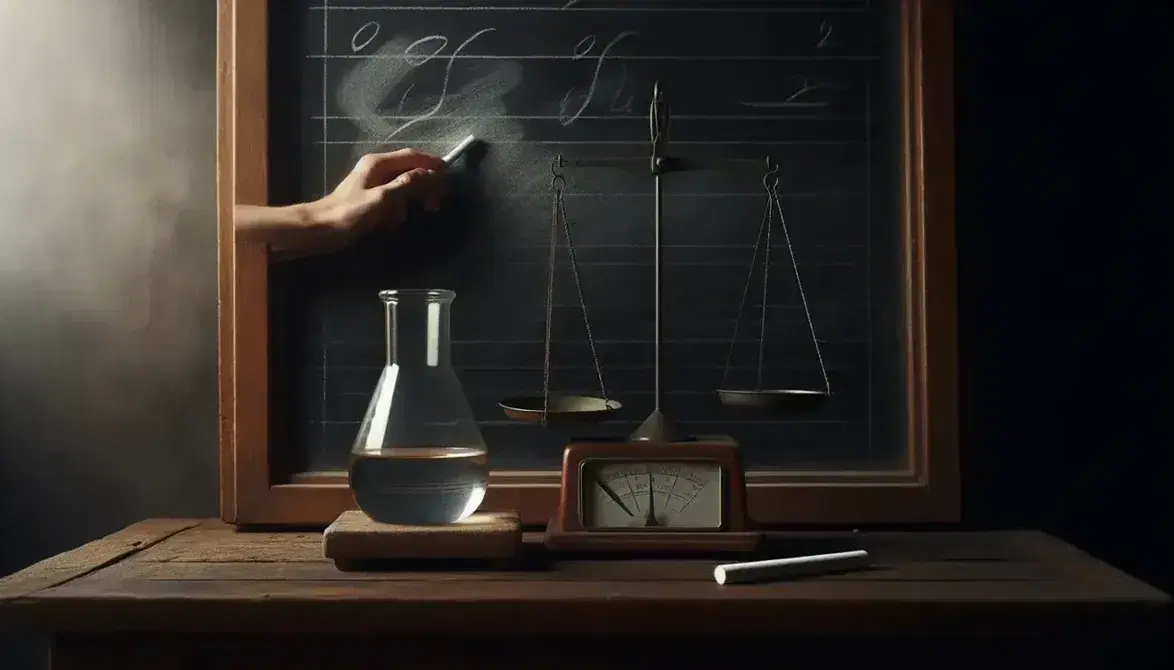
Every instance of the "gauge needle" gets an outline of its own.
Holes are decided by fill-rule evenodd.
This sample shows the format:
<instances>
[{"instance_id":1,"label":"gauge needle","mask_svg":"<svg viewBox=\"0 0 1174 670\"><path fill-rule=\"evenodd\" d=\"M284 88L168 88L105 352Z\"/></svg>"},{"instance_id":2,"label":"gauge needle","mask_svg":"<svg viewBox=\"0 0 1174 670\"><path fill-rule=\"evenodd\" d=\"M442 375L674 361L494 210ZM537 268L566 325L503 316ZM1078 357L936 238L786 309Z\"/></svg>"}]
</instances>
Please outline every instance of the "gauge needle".
<instances>
[{"instance_id":1,"label":"gauge needle","mask_svg":"<svg viewBox=\"0 0 1174 670\"><path fill-rule=\"evenodd\" d=\"M610 498L614 502L626 513L630 516L635 516L630 509L624 504L619 496L615 493L613 489L606 484L600 477L596 476L595 480L597 484Z\"/></svg>"},{"instance_id":2,"label":"gauge needle","mask_svg":"<svg viewBox=\"0 0 1174 670\"><path fill-rule=\"evenodd\" d=\"M654 512L654 507L653 476L650 471L648 478L649 478L649 493L648 508L645 521L646 527L654 527L658 525Z\"/></svg>"}]
</instances>

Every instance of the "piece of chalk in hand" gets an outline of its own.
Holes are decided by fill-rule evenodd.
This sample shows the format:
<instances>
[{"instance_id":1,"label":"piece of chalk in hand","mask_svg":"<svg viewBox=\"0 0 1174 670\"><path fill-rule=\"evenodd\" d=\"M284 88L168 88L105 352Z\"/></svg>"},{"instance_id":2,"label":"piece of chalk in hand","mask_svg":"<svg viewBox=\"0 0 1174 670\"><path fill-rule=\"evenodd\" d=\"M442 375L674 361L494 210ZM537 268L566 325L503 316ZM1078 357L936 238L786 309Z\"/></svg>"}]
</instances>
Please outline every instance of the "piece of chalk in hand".
<instances>
[{"instance_id":1,"label":"piece of chalk in hand","mask_svg":"<svg viewBox=\"0 0 1174 670\"><path fill-rule=\"evenodd\" d=\"M714 568L714 579L720 585L782 580L791 578L815 576L865 568L869 563L869 554L863 550L841 552L719 565Z\"/></svg>"},{"instance_id":2,"label":"piece of chalk in hand","mask_svg":"<svg viewBox=\"0 0 1174 670\"><path fill-rule=\"evenodd\" d=\"M474 135L470 135L465 138L452 150L441 159L446 163L451 165L454 162L476 141L476 137Z\"/></svg>"}]
</instances>

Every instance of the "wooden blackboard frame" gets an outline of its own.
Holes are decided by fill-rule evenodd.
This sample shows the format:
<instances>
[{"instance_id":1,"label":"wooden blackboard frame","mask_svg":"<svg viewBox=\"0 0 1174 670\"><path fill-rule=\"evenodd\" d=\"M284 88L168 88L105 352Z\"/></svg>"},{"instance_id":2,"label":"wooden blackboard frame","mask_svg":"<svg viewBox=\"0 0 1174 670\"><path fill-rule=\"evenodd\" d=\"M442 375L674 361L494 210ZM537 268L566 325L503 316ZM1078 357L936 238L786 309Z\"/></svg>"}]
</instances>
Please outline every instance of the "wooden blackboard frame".
<instances>
[{"instance_id":1,"label":"wooden blackboard frame","mask_svg":"<svg viewBox=\"0 0 1174 670\"><path fill-rule=\"evenodd\" d=\"M953 152L953 9L951 0L902 0L904 281L908 394L908 470L877 472L750 472L747 478L750 516L763 524L844 524L950 522L959 520L960 502ZM268 251L266 246L234 238L234 205L268 203L269 84L268 77L268 0L219 0L217 181L219 270L220 501L223 520L241 526L323 526L354 505L344 476L320 476L278 472L272 466L269 415L269 358ZM515 509L527 524L546 524L558 504L560 472L494 472L483 509Z\"/></svg>"}]
</instances>

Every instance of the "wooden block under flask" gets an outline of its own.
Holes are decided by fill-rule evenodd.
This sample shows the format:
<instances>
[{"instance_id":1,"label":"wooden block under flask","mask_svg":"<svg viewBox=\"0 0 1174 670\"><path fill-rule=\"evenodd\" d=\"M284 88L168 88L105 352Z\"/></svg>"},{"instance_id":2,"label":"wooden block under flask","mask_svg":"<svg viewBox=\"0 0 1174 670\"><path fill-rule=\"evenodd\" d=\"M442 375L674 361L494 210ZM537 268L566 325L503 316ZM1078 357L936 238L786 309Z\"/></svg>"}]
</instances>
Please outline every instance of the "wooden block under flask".
<instances>
[{"instance_id":1,"label":"wooden block under flask","mask_svg":"<svg viewBox=\"0 0 1174 670\"><path fill-rule=\"evenodd\" d=\"M342 513L323 533L324 558L332 559L340 569L350 569L358 562L410 559L507 559L520 554L522 547L522 527L517 512L477 513L457 523L440 526L410 526L386 524L374 521L361 511L353 510Z\"/></svg>"}]
</instances>

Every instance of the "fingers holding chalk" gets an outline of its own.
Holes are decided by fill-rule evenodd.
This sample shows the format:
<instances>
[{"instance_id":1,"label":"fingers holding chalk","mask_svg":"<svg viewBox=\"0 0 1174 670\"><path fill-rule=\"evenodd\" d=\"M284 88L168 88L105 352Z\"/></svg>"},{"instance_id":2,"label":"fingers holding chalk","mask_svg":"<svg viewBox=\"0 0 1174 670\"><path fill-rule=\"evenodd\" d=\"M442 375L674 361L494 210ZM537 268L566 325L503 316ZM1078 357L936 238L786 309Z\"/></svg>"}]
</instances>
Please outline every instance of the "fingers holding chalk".
<instances>
[{"instance_id":1,"label":"fingers holding chalk","mask_svg":"<svg viewBox=\"0 0 1174 670\"><path fill-rule=\"evenodd\" d=\"M455 147L447 154L442 159L445 164L450 165L460 158L478 139L473 135L468 135Z\"/></svg>"}]
</instances>

